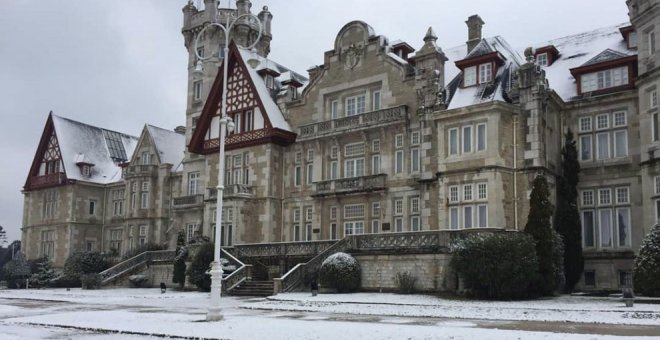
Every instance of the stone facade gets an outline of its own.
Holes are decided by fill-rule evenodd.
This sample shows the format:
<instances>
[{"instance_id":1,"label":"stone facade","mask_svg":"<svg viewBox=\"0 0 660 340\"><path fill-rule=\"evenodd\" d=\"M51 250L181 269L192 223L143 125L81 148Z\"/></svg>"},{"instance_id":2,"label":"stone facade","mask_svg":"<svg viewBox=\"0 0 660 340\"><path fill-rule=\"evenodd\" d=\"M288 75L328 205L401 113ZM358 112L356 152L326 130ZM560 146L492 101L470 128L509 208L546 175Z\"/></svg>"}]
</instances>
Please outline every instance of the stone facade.
<instances>
[{"instance_id":1,"label":"stone facade","mask_svg":"<svg viewBox=\"0 0 660 340\"><path fill-rule=\"evenodd\" d=\"M482 19L478 16L469 17L467 45L443 51L431 27L422 37L423 43L417 51L406 42L390 41L362 21L352 21L340 29L330 50L323 55L323 64L310 68L308 79L269 60L272 15L265 6L258 14L264 29L253 56L259 66L250 71L248 53L232 46L227 74L247 83L243 100L255 99L250 115L264 115L227 138L222 238L224 245L341 239L350 234L486 228L521 230L526 226L532 180L537 176L546 176L554 199L555 180L561 171L561 150L567 130L573 131L581 152L580 213L583 219L585 277L579 285L583 289L617 289L629 276L635 251L660 212L660 122L657 104L658 71L654 27L660 24L658 1L629 1L631 25L586 33L595 39L612 39L619 50L569 52L580 38L568 37L526 52L524 59L501 38L481 38ZM211 148L217 124L217 107L213 107L219 98L224 37L220 30L202 29L217 16L222 25L227 17L251 12L248 0L238 0L236 9L216 8L214 0L205 0L203 11L189 2L184 8L183 43L189 54L185 142L186 148L180 164L144 162L141 155L158 153L145 129L120 181L102 185L79 181L71 185L25 191L23 239L28 258L40 257L41 230L54 230L54 260L60 266L71 251L91 244L91 249L109 251L121 243L121 251L130 248L139 226L146 226L147 240L175 247L176 233L183 228L189 239L199 234L215 238L219 154ZM446 285L447 255L361 256L365 289L392 288L390 278L407 268L416 272L425 291ZM283 117L282 130L295 135L295 142L250 139L259 128L274 130L276 117ZM237 46L256 40L256 26L244 24L231 34ZM58 191L58 212L46 219L39 219L47 193ZM111 215L113 190L124 190L124 212L118 216ZM133 206L132 194L141 194L142 183L148 183L149 205L145 209ZM89 199L99 201L101 209L91 217L87 213ZM626 75L614 75L614 67L626 67ZM593 76L596 89L583 85ZM229 113L238 122L238 111ZM257 90L264 85L268 95Z\"/></svg>"}]
</instances>

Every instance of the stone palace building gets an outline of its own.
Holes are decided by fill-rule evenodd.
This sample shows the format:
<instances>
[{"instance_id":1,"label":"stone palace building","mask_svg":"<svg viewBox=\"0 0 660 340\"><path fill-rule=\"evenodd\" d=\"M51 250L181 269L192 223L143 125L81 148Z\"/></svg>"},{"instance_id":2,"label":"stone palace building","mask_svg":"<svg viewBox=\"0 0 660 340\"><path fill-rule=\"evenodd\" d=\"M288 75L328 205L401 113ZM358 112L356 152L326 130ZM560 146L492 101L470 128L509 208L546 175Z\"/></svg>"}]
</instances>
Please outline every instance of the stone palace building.
<instances>
[{"instance_id":1,"label":"stone palace building","mask_svg":"<svg viewBox=\"0 0 660 340\"><path fill-rule=\"evenodd\" d=\"M570 128L577 141L580 165L579 200L585 260L581 289L617 289L630 276L633 257L642 239L660 216L660 129L658 105L660 47L656 47L655 25L660 25L660 0L628 0L630 22L552 40L523 51L511 47L502 36L482 37L483 20L477 14L467 19L467 43L454 48L442 48L432 28L420 33L420 43L389 40L363 21L351 21L341 28L316 66L303 75L270 59L272 15L265 6L258 14L265 28L253 52L238 48L257 38L255 27L241 23L233 33L228 56L218 48L225 37L219 30L206 30L195 52L196 35L210 21L251 12L250 0L238 0L235 8L218 8L216 0L204 0L203 10L189 2L183 9L183 39L189 55L186 125L170 131L146 124L140 136L131 136L49 114L25 187L22 244L29 259L48 255L59 268L71 252L82 250L113 252L120 255L144 243L160 243L174 249L178 231L184 230L189 240L200 234L213 238L216 223L223 223L222 245L331 244L352 235L397 235L401 238L466 230L523 229L527 219L531 182L535 176L546 176L553 190L559 170L564 135ZM227 91L227 111L237 126L226 139L224 210L222 221L215 221L216 191L218 177L219 107L223 91ZM278 272L265 258L260 260L276 278L293 266L289 263ZM210 58L203 62L203 72L196 72L197 53ZM442 264L432 280L443 280ZM228 73L227 89L222 89L222 74ZM229 56L229 68L223 71L221 60Z\"/></svg>"}]
</instances>

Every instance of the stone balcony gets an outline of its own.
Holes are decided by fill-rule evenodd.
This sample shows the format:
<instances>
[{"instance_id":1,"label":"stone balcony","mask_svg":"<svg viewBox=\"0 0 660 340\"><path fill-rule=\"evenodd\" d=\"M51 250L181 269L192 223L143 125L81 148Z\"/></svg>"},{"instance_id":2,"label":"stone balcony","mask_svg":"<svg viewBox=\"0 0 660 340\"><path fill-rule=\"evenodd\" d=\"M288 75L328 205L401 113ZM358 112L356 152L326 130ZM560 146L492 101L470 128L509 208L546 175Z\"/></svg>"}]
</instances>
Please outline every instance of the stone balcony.
<instances>
[{"instance_id":1,"label":"stone balcony","mask_svg":"<svg viewBox=\"0 0 660 340\"><path fill-rule=\"evenodd\" d=\"M349 116L302 126L299 128L298 137L298 141L338 134L348 131L356 131L379 126L387 125L393 123L403 122L408 119L407 112L407 106L402 105L396 107L388 108L369 112L357 115Z\"/></svg>"},{"instance_id":2,"label":"stone balcony","mask_svg":"<svg viewBox=\"0 0 660 340\"><path fill-rule=\"evenodd\" d=\"M254 187L248 185L242 184L232 184L230 185L226 185L224 189L224 198L250 198L254 196ZM208 196L207 200L217 200L217 188L208 188Z\"/></svg>"},{"instance_id":3,"label":"stone balcony","mask_svg":"<svg viewBox=\"0 0 660 340\"><path fill-rule=\"evenodd\" d=\"M193 195L178 197L173 198L173 209L183 209L197 207L202 207L204 199L204 195L200 194Z\"/></svg>"},{"instance_id":4,"label":"stone balcony","mask_svg":"<svg viewBox=\"0 0 660 340\"><path fill-rule=\"evenodd\" d=\"M157 177L158 171L158 165L152 164L146 164L144 165L132 165L128 166L125 170L124 177L125 179L129 179L135 177L142 177L146 176L151 177Z\"/></svg>"},{"instance_id":5,"label":"stone balcony","mask_svg":"<svg viewBox=\"0 0 660 340\"><path fill-rule=\"evenodd\" d=\"M379 175L374 175L348 178L322 181L315 183L315 192L312 196L325 196L330 195L351 193L368 192L386 189L386 174L377 174Z\"/></svg>"}]
</instances>

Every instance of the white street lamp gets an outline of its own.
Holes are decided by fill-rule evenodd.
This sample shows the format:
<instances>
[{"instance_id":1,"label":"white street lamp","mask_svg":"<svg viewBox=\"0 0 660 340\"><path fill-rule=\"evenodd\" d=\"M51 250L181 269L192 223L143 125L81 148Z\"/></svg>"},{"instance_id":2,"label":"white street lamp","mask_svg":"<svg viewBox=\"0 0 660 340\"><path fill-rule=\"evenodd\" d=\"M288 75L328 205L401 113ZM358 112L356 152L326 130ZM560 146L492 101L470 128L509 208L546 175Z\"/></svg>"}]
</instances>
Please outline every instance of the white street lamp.
<instances>
[{"instance_id":1,"label":"white street lamp","mask_svg":"<svg viewBox=\"0 0 660 340\"><path fill-rule=\"evenodd\" d=\"M224 184L225 150L225 137L227 133L231 133L234 129L234 122L227 114L226 104L227 102L227 85L228 67L230 34L236 23L247 23L251 20L257 23L259 28L258 35L254 42L248 46L237 46L244 49L252 49L258 42L261 36L262 30L262 24L258 17L253 14L249 13L238 16L230 15L227 12L226 21L223 25L219 23L217 17L210 23L205 26L197 35L195 41L194 50L198 60L195 68L195 72L202 72L203 68L202 61L210 58L210 56L205 58L199 55L198 44L203 32L210 27L215 27L224 33L224 46L222 46L224 52L223 65L223 79L221 107L221 117L219 121L219 154L216 217L216 225L214 251L214 259L210 273L211 275L211 299L209 308L207 314L207 321L215 321L222 320L223 316L221 312L220 302L222 289L222 282L223 270L220 262L221 254L222 215Z\"/></svg>"}]
</instances>

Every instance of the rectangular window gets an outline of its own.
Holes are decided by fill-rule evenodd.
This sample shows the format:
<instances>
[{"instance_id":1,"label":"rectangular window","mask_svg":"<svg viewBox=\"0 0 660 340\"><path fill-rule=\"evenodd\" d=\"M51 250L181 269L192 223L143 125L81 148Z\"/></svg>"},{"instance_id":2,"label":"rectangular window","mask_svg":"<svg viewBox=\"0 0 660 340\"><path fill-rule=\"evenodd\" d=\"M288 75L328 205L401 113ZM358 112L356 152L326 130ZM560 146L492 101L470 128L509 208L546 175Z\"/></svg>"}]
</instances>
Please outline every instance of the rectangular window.
<instances>
[{"instance_id":1,"label":"rectangular window","mask_svg":"<svg viewBox=\"0 0 660 340\"><path fill-rule=\"evenodd\" d=\"M652 127L651 125L652 131L653 141L657 141L660 140L660 128L659 123L660 125L660 119L658 118L658 114L659 113L655 112L652 117Z\"/></svg>"},{"instance_id":2,"label":"rectangular window","mask_svg":"<svg viewBox=\"0 0 660 340\"><path fill-rule=\"evenodd\" d=\"M548 62L547 53L541 53L536 56L536 60L538 65L541 66L547 66L548 64Z\"/></svg>"},{"instance_id":3,"label":"rectangular window","mask_svg":"<svg viewBox=\"0 0 660 340\"><path fill-rule=\"evenodd\" d=\"M658 99L657 90L654 90L650 92L649 97L649 106L651 109L659 107L658 106Z\"/></svg>"},{"instance_id":4,"label":"rectangular window","mask_svg":"<svg viewBox=\"0 0 660 340\"><path fill-rule=\"evenodd\" d=\"M463 201L471 201L473 197L472 194L472 185L470 184L463 186Z\"/></svg>"},{"instance_id":5,"label":"rectangular window","mask_svg":"<svg viewBox=\"0 0 660 340\"><path fill-rule=\"evenodd\" d=\"M583 191L582 194L582 206L593 206L594 202L593 191L589 190L590 191Z\"/></svg>"},{"instance_id":6,"label":"rectangular window","mask_svg":"<svg viewBox=\"0 0 660 340\"><path fill-rule=\"evenodd\" d=\"M374 139L376 140L372 140L372 152L375 153L379 153L380 151L380 140L378 139Z\"/></svg>"},{"instance_id":7,"label":"rectangular window","mask_svg":"<svg viewBox=\"0 0 660 340\"><path fill-rule=\"evenodd\" d=\"M403 150L398 150L396 151L395 166L395 173L398 174L403 173L404 152Z\"/></svg>"},{"instance_id":8,"label":"rectangular window","mask_svg":"<svg viewBox=\"0 0 660 340\"><path fill-rule=\"evenodd\" d=\"M349 159L345 160L344 178L347 178L364 176L364 158L356 158L354 159Z\"/></svg>"},{"instance_id":9,"label":"rectangular window","mask_svg":"<svg viewBox=\"0 0 660 340\"><path fill-rule=\"evenodd\" d=\"M402 148L404 145L404 138L403 134L398 134L396 135L395 136L395 148Z\"/></svg>"},{"instance_id":10,"label":"rectangular window","mask_svg":"<svg viewBox=\"0 0 660 340\"><path fill-rule=\"evenodd\" d=\"M585 248L593 248L595 245L595 224L594 211L592 210L582 211L582 220L583 234L582 232L583 240L583 244Z\"/></svg>"},{"instance_id":11,"label":"rectangular window","mask_svg":"<svg viewBox=\"0 0 660 340\"><path fill-rule=\"evenodd\" d=\"M616 195L616 203L619 204L628 204L629 202L629 188L627 187L619 187L615 189Z\"/></svg>"},{"instance_id":12,"label":"rectangular window","mask_svg":"<svg viewBox=\"0 0 660 340\"><path fill-rule=\"evenodd\" d=\"M198 227L198 225L196 224L187 224L187 228L186 232L187 240L188 243L194 239L195 238Z\"/></svg>"},{"instance_id":13,"label":"rectangular window","mask_svg":"<svg viewBox=\"0 0 660 340\"><path fill-rule=\"evenodd\" d=\"M450 229L455 230L459 229L459 208L457 207L452 207L449 209L450 223Z\"/></svg>"},{"instance_id":14,"label":"rectangular window","mask_svg":"<svg viewBox=\"0 0 660 340\"><path fill-rule=\"evenodd\" d=\"M334 239L333 240L337 239L337 234L338 236L337 229L337 224L335 223L331 223L330 226L330 239Z\"/></svg>"},{"instance_id":15,"label":"rectangular window","mask_svg":"<svg viewBox=\"0 0 660 340\"><path fill-rule=\"evenodd\" d=\"M592 136L590 135L583 135L579 137L580 143L580 160L583 161L588 161L592 159Z\"/></svg>"},{"instance_id":16,"label":"rectangular window","mask_svg":"<svg viewBox=\"0 0 660 340\"><path fill-rule=\"evenodd\" d=\"M331 100L331 117L332 119L336 119L339 117L338 114L338 102L337 100L333 100L332 102Z\"/></svg>"},{"instance_id":17,"label":"rectangular window","mask_svg":"<svg viewBox=\"0 0 660 340\"><path fill-rule=\"evenodd\" d=\"M330 171L329 169L330 175L330 179L337 179L338 177L338 163L337 161L334 161L330 162Z\"/></svg>"},{"instance_id":18,"label":"rectangular window","mask_svg":"<svg viewBox=\"0 0 660 340\"><path fill-rule=\"evenodd\" d=\"M410 198L410 213L413 214L419 214L420 212L420 202L419 197L414 197Z\"/></svg>"},{"instance_id":19,"label":"rectangular window","mask_svg":"<svg viewBox=\"0 0 660 340\"><path fill-rule=\"evenodd\" d=\"M381 95L380 91L374 91L372 94L372 109L373 111L378 110L380 110L381 106Z\"/></svg>"},{"instance_id":20,"label":"rectangular window","mask_svg":"<svg viewBox=\"0 0 660 340\"><path fill-rule=\"evenodd\" d=\"M380 202L373 202L372 205L372 217L379 217L380 215Z\"/></svg>"},{"instance_id":21,"label":"rectangular window","mask_svg":"<svg viewBox=\"0 0 660 340\"><path fill-rule=\"evenodd\" d=\"M378 220L372 220L372 233L380 233L380 221Z\"/></svg>"},{"instance_id":22,"label":"rectangular window","mask_svg":"<svg viewBox=\"0 0 660 340\"><path fill-rule=\"evenodd\" d=\"M42 230L41 233L41 251L40 255L43 257L47 257L52 260L54 256L55 239L54 241L55 230Z\"/></svg>"},{"instance_id":23,"label":"rectangular window","mask_svg":"<svg viewBox=\"0 0 660 340\"><path fill-rule=\"evenodd\" d=\"M609 189L600 189L598 190L599 198L599 202L598 200L599 205L611 205L612 202L611 197L611 190Z\"/></svg>"},{"instance_id":24,"label":"rectangular window","mask_svg":"<svg viewBox=\"0 0 660 340\"><path fill-rule=\"evenodd\" d=\"M302 152L296 152L295 155L295 163L298 164L302 163Z\"/></svg>"},{"instance_id":25,"label":"rectangular window","mask_svg":"<svg viewBox=\"0 0 660 340\"><path fill-rule=\"evenodd\" d=\"M301 212L299 208L295 208L293 211L293 221L295 222L299 222L301 219Z\"/></svg>"},{"instance_id":26,"label":"rectangular window","mask_svg":"<svg viewBox=\"0 0 660 340\"><path fill-rule=\"evenodd\" d=\"M421 135L419 131L414 131L416 132L412 132L411 137L411 145L419 145L420 143Z\"/></svg>"},{"instance_id":27,"label":"rectangular window","mask_svg":"<svg viewBox=\"0 0 660 340\"><path fill-rule=\"evenodd\" d=\"M480 64L479 67L479 83L482 84L490 82L492 79L492 65L491 63L487 63L485 64Z\"/></svg>"},{"instance_id":28,"label":"rectangular window","mask_svg":"<svg viewBox=\"0 0 660 340\"><path fill-rule=\"evenodd\" d=\"M420 171L420 152L419 148L411 148L410 153L411 151L411 172L415 173Z\"/></svg>"},{"instance_id":29,"label":"rectangular window","mask_svg":"<svg viewBox=\"0 0 660 340\"><path fill-rule=\"evenodd\" d=\"M196 100L201 100L202 96L202 80L198 80L193 83L193 99Z\"/></svg>"},{"instance_id":30,"label":"rectangular window","mask_svg":"<svg viewBox=\"0 0 660 340\"><path fill-rule=\"evenodd\" d=\"M403 232L404 230L403 222L403 218L399 217L396 217L394 221L395 227L395 231L398 232Z\"/></svg>"},{"instance_id":31,"label":"rectangular window","mask_svg":"<svg viewBox=\"0 0 660 340\"><path fill-rule=\"evenodd\" d=\"M472 126L465 126L462 128L463 138L463 145L462 149L463 153L468 153L472 152Z\"/></svg>"},{"instance_id":32,"label":"rectangular window","mask_svg":"<svg viewBox=\"0 0 660 340\"><path fill-rule=\"evenodd\" d=\"M397 199L395 200L394 201L394 215L402 215L403 213L403 200L401 199Z\"/></svg>"},{"instance_id":33,"label":"rectangular window","mask_svg":"<svg viewBox=\"0 0 660 340\"><path fill-rule=\"evenodd\" d=\"M618 112L614 112L613 115L613 126L616 127L620 127L625 126L627 125L627 121L626 112L624 111L620 111Z\"/></svg>"},{"instance_id":34,"label":"rectangular window","mask_svg":"<svg viewBox=\"0 0 660 340\"><path fill-rule=\"evenodd\" d=\"M294 232L293 239L295 241L300 241L301 239L300 225L296 224L293 228L293 234Z\"/></svg>"},{"instance_id":35,"label":"rectangular window","mask_svg":"<svg viewBox=\"0 0 660 340\"><path fill-rule=\"evenodd\" d=\"M90 200L89 203L89 215L95 215L96 213L96 207L97 203L96 200Z\"/></svg>"},{"instance_id":36,"label":"rectangular window","mask_svg":"<svg viewBox=\"0 0 660 340\"><path fill-rule=\"evenodd\" d=\"M618 247L631 247L630 232L630 208L616 208L616 218L618 241Z\"/></svg>"},{"instance_id":37,"label":"rectangular window","mask_svg":"<svg viewBox=\"0 0 660 340\"><path fill-rule=\"evenodd\" d=\"M458 128L451 128L453 129L449 129L448 137L449 137L448 143L449 149L449 155L458 155L459 151L458 147L459 143Z\"/></svg>"},{"instance_id":38,"label":"rectangular window","mask_svg":"<svg viewBox=\"0 0 660 340\"><path fill-rule=\"evenodd\" d=\"M596 135L597 137L596 142L597 140L597 158L598 160L609 159L610 157L610 149L609 151L610 143L610 134L607 132L603 133L600 133Z\"/></svg>"},{"instance_id":39,"label":"rectangular window","mask_svg":"<svg viewBox=\"0 0 660 340\"><path fill-rule=\"evenodd\" d=\"M647 37L649 49L649 54L653 54L654 53L656 49L655 40L655 35L654 31L651 31L647 33Z\"/></svg>"},{"instance_id":40,"label":"rectangular window","mask_svg":"<svg viewBox=\"0 0 660 340\"><path fill-rule=\"evenodd\" d=\"M590 117L581 117L579 120L579 132L590 132L592 129L592 118Z\"/></svg>"},{"instance_id":41,"label":"rectangular window","mask_svg":"<svg viewBox=\"0 0 660 340\"><path fill-rule=\"evenodd\" d=\"M487 183L478 183L477 186L477 199L480 200L486 200L487 198Z\"/></svg>"},{"instance_id":42,"label":"rectangular window","mask_svg":"<svg viewBox=\"0 0 660 340\"><path fill-rule=\"evenodd\" d=\"M612 236L613 238L612 231L612 213L610 209L599 209L599 215L600 247L612 247L613 245Z\"/></svg>"},{"instance_id":43,"label":"rectangular window","mask_svg":"<svg viewBox=\"0 0 660 340\"><path fill-rule=\"evenodd\" d=\"M336 220L337 218L337 208L338 207L334 206L330 208L330 219L332 220Z\"/></svg>"},{"instance_id":44,"label":"rectangular window","mask_svg":"<svg viewBox=\"0 0 660 340\"><path fill-rule=\"evenodd\" d=\"M375 175L380 174L380 155L373 155L372 158L372 168L371 166L372 171L372 175Z\"/></svg>"},{"instance_id":45,"label":"rectangular window","mask_svg":"<svg viewBox=\"0 0 660 340\"><path fill-rule=\"evenodd\" d=\"M660 195L660 176L655 176L654 180L655 182L655 193L656 195Z\"/></svg>"},{"instance_id":46,"label":"rectangular window","mask_svg":"<svg viewBox=\"0 0 660 340\"><path fill-rule=\"evenodd\" d=\"M361 142L357 143L353 143L345 145L345 154L344 152L345 157L352 157L364 155L365 151L365 143Z\"/></svg>"},{"instance_id":47,"label":"rectangular window","mask_svg":"<svg viewBox=\"0 0 660 340\"><path fill-rule=\"evenodd\" d=\"M332 148L331 146L330 158L333 159L337 159L338 157L338 147L334 146Z\"/></svg>"},{"instance_id":48,"label":"rectangular window","mask_svg":"<svg viewBox=\"0 0 660 340\"><path fill-rule=\"evenodd\" d=\"M305 220L308 221L312 221L313 219L313 208L311 207L306 207L305 210Z\"/></svg>"},{"instance_id":49,"label":"rectangular window","mask_svg":"<svg viewBox=\"0 0 660 340\"><path fill-rule=\"evenodd\" d=\"M628 75L628 66L622 66L624 67L619 67L602 71L584 74L581 77L581 92L583 93L620 86L629 84Z\"/></svg>"},{"instance_id":50,"label":"rectangular window","mask_svg":"<svg viewBox=\"0 0 660 340\"><path fill-rule=\"evenodd\" d=\"M420 220L419 216L411 216L410 219L410 231L420 231Z\"/></svg>"},{"instance_id":51,"label":"rectangular window","mask_svg":"<svg viewBox=\"0 0 660 340\"><path fill-rule=\"evenodd\" d=\"M605 129L609 128L609 115L607 114L604 114L596 116L596 129L599 130Z\"/></svg>"},{"instance_id":52,"label":"rectangular window","mask_svg":"<svg viewBox=\"0 0 660 340\"><path fill-rule=\"evenodd\" d=\"M626 157L628 154L627 130L618 130L614 132L614 157Z\"/></svg>"},{"instance_id":53,"label":"rectangular window","mask_svg":"<svg viewBox=\"0 0 660 340\"><path fill-rule=\"evenodd\" d=\"M200 172L192 172L188 174L188 194L190 195L194 195L198 194L199 190L199 186Z\"/></svg>"},{"instance_id":54,"label":"rectangular window","mask_svg":"<svg viewBox=\"0 0 660 340\"><path fill-rule=\"evenodd\" d=\"M314 156L314 151L313 149L309 149L307 152L307 162L313 162Z\"/></svg>"},{"instance_id":55,"label":"rectangular window","mask_svg":"<svg viewBox=\"0 0 660 340\"><path fill-rule=\"evenodd\" d=\"M463 227L466 229L475 227L473 225L473 207L471 206L464 206L463 209Z\"/></svg>"},{"instance_id":56,"label":"rectangular window","mask_svg":"<svg viewBox=\"0 0 660 340\"><path fill-rule=\"evenodd\" d=\"M311 164L307 164L307 172L306 174L307 184L310 185L313 183L313 164L309 163Z\"/></svg>"},{"instance_id":57,"label":"rectangular window","mask_svg":"<svg viewBox=\"0 0 660 340\"><path fill-rule=\"evenodd\" d=\"M308 241L312 241L313 235L312 225L311 223L307 223L305 226L305 240Z\"/></svg>"},{"instance_id":58,"label":"rectangular window","mask_svg":"<svg viewBox=\"0 0 660 340\"><path fill-rule=\"evenodd\" d=\"M302 170L301 166L297 166L295 167L294 178L294 186L300 186L302 182Z\"/></svg>"},{"instance_id":59,"label":"rectangular window","mask_svg":"<svg viewBox=\"0 0 660 340\"><path fill-rule=\"evenodd\" d=\"M454 203L459 202L459 187L457 186L450 186L449 189L449 201L450 203Z\"/></svg>"},{"instance_id":60,"label":"rectangular window","mask_svg":"<svg viewBox=\"0 0 660 340\"><path fill-rule=\"evenodd\" d=\"M477 132L476 139L477 137L476 146L476 151L482 151L486 150L487 137L486 130L486 124L477 124Z\"/></svg>"},{"instance_id":61,"label":"rectangular window","mask_svg":"<svg viewBox=\"0 0 660 340\"><path fill-rule=\"evenodd\" d=\"M365 214L365 205L363 204L352 204L348 205L344 205L344 217L345 219L358 218L364 218Z\"/></svg>"},{"instance_id":62,"label":"rectangular window","mask_svg":"<svg viewBox=\"0 0 660 340\"><path fill-rule=\"evenodd\" d=\"M366 99L364 95L357 96L346 98L346 111L345 109L346 116L351 116L359 114L364 113L366 109Z\"/></svg>"},{"instance_id":63,"label":"rectangular window","mask_svg":"<svg viewBox=\"0 0 660 340\"><path fill-rule=\"evenodd\" d=\"M476 85L476 80L477 80L476 76L477 69L476 71L476 66L470 66L472 67L468 67L463 70L464 74L464 87L466 87Z\"/></svg>"},{"instance_id":64,"label":"rectangular window","mask_svg":"<svg viewBox=\"0 0 660 340\"><path fill-rule=\"evenodd\" d=\"M487 205L478 205L477 208L477 224L479 228L486 228L488 227L487 214Z\"/></svg>"}]
</instances>

